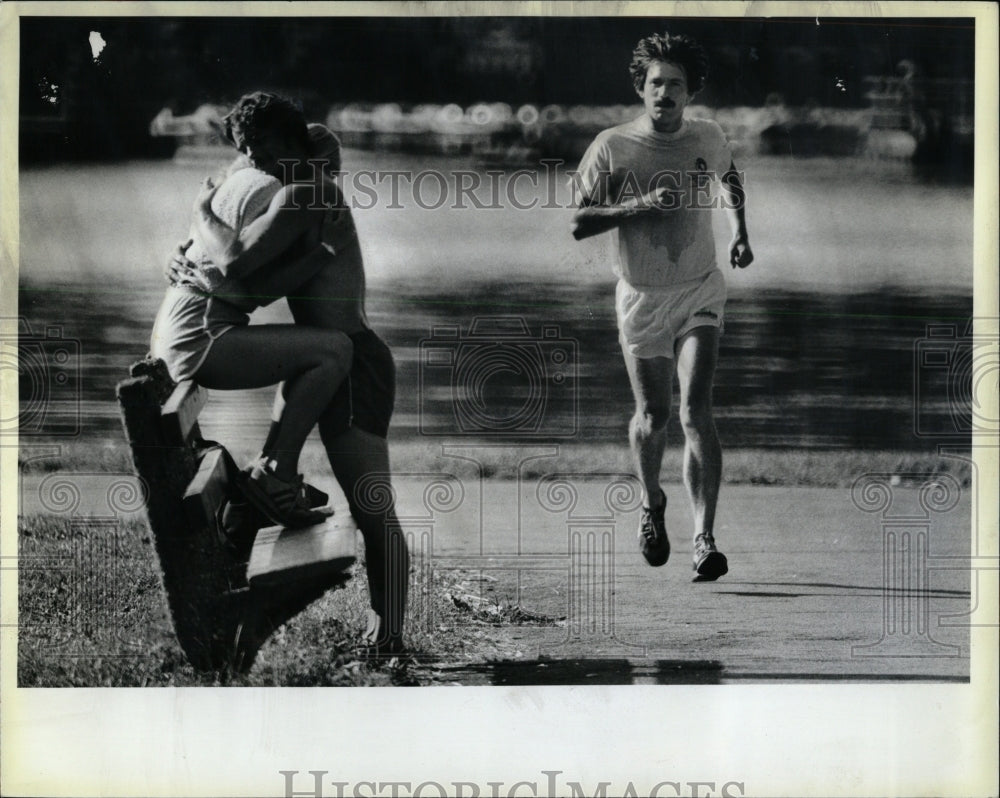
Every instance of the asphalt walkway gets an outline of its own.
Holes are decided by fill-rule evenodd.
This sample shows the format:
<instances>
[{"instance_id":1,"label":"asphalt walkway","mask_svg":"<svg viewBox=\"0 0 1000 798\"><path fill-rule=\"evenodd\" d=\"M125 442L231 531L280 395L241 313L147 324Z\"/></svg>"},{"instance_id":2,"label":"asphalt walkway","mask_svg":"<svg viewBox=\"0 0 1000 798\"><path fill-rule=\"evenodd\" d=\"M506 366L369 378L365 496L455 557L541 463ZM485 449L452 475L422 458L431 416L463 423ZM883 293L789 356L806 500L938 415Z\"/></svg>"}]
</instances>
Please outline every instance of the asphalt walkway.
<instances>
[{"instance_id":1,"label":"asphalt walkway","mask_svg":"<svg viewBox=\"0 0 1000 798\"><path fill-rule=\"evenodd\" d=\"M869 490L738 486L723 487L716 528L717 543L730 560L730 573L715 583L692 583L690 513L682 486L670 486L667 522L674 551L663 568L650 568L639 554L636 536L639 513L630 497L620 495L617 509L607 507L616 501L608 479L573 478L524 484L487 480L433 501L434 482L401 476L395 480L404 526L409 530L416 563L441 579L462 575L471 605L520 607L529 615L555 621L546 626L530 622L508 626L517 659L501 665L441 664L464 683L711 683L784 680L967 680L969 676L969 612L975 605L975 572L970 570L971 496L956 484L922 490L875 480Z\"/></svg>"}]
</instances>

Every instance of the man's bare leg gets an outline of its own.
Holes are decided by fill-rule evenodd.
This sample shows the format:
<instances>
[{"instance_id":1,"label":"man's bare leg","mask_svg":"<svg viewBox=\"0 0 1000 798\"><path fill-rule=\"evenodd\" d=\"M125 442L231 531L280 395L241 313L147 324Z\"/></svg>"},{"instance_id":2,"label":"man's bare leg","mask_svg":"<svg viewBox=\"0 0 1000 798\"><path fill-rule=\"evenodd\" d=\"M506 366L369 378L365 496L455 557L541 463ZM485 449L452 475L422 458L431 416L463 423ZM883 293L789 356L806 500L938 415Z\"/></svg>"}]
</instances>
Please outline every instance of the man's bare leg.
<instances>
[{"instance_id":1,"label":"man's bare leg","mask_svg":"<svg viewBox=\"0 0 1000 798\"><path fill-rule=\"evenodd\" d=\"M671 407L673 361L667 357L637 358L625 351L624 358L636 404L635 411L629 425L629 441L638 476L643 485L648 505L655 506L659 502L660 492L659 478L667 439L666 433Z\"/></svg>"},{"instance_id":2,"label":"man's bare leg","mask_svg":"<svg viewBox=\"0 0 1000 798\"><path fill-rule=\"evenodd\" d=\"M681 336L676 346L677 356L677 370L680 387L680 419L685 438L684 463L684 478L694 515L695 568L701 580L714 580L728 571L725 557L714 548L714 526L722 469L722 454L713 416L712 390L718 353L718 329L711 326L700 326Z\"/></svg>"},{"instance_id":3,"label":"man's bare leg","mask_svg":"<svg viewBox=\"0 0 1000 798\"><path fill-rule=\"evenodd\" d=\"M331 436L323 435L323 424L321 420L320 429L333 472L348 500L352 514L365 540L367 574L371 607L369 627L365 634L366 642L389 654L401 650L409 577L409 554L405 536L396 516L390 480L390 468L387 440L356 428Z\"/></svg>"},{"instance_id":4,"label":"man's bare leg","mask_svg":"<svg viewBox=\"0 0 1000 798\"><path fill-rule=\"evenodd\" d=\"M623 347L623 354L636 404L635 412L629 426L630 445L638 476L643 485L646 500L640 528L641 549L649 564L656 566L664 564L669 556L669 546L663 516L667 498L660 488L659 479L667 437L667 424L670 412L673 374L673 361L667 357L636 358Z\"/></svg>"},{"instance_id":5,"label":"man's bare leg","mask_svg":"<svg viewBox=\"0 0 1000 798\"><path fill-rule=\"evenodd\" d=\"M357 428L345 430L337 408L330 408L319 420L319 431L334 474L349 503L352 515L364 537L371 612L365 638L376 650L390 654L401 649L409 578L409 554L405 538L396 516L390 480L388 445L385 439ZM349 294L364 290L363 284L345 286L339 258L354 258L360 264L361 255L358 243L354 241L334 260L330 260L305 283L296 287L270 285L271 290L283 290L297 325L352 331L360 325ZM281 399L279 390L272 413L272 429L280 429Z\"/></svg>"}]
</instances>

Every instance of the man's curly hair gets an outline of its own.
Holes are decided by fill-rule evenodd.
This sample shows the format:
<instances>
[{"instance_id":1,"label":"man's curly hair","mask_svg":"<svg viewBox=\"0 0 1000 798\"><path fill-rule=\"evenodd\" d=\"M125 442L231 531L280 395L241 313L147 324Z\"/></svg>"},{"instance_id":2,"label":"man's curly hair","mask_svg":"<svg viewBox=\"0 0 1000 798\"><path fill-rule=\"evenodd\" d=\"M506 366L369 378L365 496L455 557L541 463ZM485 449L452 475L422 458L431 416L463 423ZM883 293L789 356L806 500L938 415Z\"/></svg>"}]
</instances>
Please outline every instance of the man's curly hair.
<instances>
[{"instance_id":1,"label":"man's curly hair","mask_svg":"<svg viewBox=\"0 0 1000 798\"><path fill-rule=\"evenodd\" d=\"M247 144L253 144L258 138L261 131L267 129L283 134L288 140L299 142L305 150L309 148L309 140L305 118L301 108L290 100L277 94L259 91L244 95L239 99L230 112L223 118L224 134L241 152L245 152Z\"/></svg>"},{"instance_id":2,"label":"man's curly hair","mask_svg":"<svg viewBox=\"0 0 1000 798\"><path fill-rule=\"evenodd\" d=\"M641 93L649 66L652 61L662 61L675 64L683 69L686 75L689 93L694 94L704 87L708 71L708 57L701 45L685 35L675 35L665 34L654 34L639 41L633 52L629 70L636 90Z\"/></svg>"}]
</instances>

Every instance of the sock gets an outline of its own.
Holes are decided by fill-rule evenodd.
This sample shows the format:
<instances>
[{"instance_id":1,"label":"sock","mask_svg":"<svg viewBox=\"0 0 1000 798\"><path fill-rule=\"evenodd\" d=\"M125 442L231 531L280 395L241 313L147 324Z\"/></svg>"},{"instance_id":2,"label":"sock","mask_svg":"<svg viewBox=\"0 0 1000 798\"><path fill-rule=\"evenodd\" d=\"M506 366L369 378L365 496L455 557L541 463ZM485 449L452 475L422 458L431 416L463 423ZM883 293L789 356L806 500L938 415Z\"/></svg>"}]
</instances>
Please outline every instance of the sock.
<instances>
[{"instance_id":1,"label":"sock","mask_svg":"<svg viewBox=\"0 0 1000 798\"><path fill-rule=\"evenodd\" d=\"M270 456L271 450L274 446L280 430L280 421L276 421L272 420L270 424L269 430L260 454Z\"/></svg>"}]
</instances>

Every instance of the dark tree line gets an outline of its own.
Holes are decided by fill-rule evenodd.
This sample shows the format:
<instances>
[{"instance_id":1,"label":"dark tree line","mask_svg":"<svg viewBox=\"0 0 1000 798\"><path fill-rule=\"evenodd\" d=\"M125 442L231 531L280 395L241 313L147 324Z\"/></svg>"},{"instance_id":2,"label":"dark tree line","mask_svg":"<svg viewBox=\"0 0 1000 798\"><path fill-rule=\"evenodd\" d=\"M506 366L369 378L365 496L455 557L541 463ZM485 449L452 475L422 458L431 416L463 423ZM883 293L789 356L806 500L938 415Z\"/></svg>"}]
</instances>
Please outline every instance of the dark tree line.
<instances>
[{"instance_id":1,"label":"dark tree line","mask_svg":"<svg viewBox=\"0 0 1000 798\"><path fill-rule=\"evenodd\" d=\"M785 20L594 18L237 18L22 18L21 23L21 158L27 161L72 158L121 158L168 153L170 142L148 136L149 120L164 106L184 115L204 102L229 102L250 89L269 88L297 96L311 116L322 117L332 103L394 101L400 103L502 101L510 103L614 104L635 102L627 72L630 51L639 37L658 29L697 37L710 51L713 69L700 101L710 105L759 105L778 99L792 106L862 107L865 103L863 77L873 74L891 74L903 58L916 62L929 78L971 79L974 73L973 28L970 20ZM89 40L90 31L98 31L107 45L95 59Z\"/></svg>"}]
</instances>

